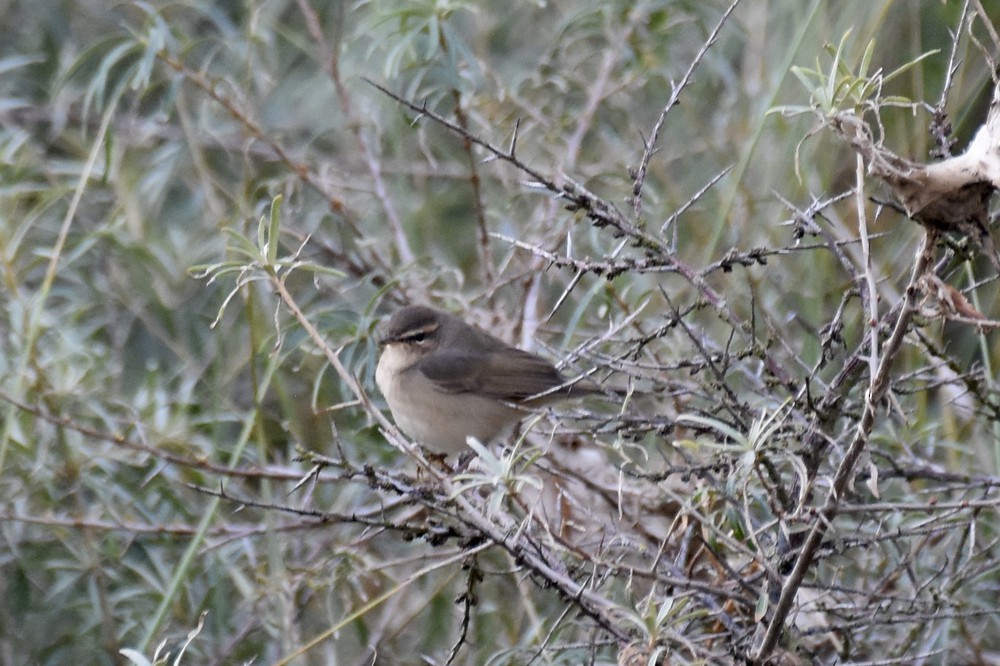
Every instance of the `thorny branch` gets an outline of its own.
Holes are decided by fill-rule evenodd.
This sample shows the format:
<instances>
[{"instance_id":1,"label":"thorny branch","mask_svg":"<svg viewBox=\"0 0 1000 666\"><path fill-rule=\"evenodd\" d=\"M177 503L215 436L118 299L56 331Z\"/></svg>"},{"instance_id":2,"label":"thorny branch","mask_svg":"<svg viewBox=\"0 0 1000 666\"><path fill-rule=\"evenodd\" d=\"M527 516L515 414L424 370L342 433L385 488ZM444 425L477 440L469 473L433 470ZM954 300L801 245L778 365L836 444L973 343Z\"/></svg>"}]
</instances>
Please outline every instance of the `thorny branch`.
<instances>
[{"instance_id":1,"label":"thorny branch","mask_svg":"<svg viewBox=\"0 0 1000 666\"><path fill-rule=\"evenodd\" d=\"M635 218L640 219L642 215L642 204L643 190L650 161L656 149L662 129L666 121L669 111L679 102L681 94L691 82L695 71L702 61L710 48L717 40L723 28L741 0L734 0L724 12L699 51L691 61L685 73L679 82L672 86L671 94L653 127L649 139L645 141L645 147L639 166L636 170L632 190L632 205Z\"/></svg>"},{"instance_id":2,"label":"thorny branch","mask_svg":"<svg viewBox=\"0 0 1000 666\"><path fill-rule=\"evenodd\" d=\"M876 374L872 376L866 396L863 414L857 426L857 432L837 470L825 502L813 521L809 534L796 559L791 572L784 582L779 599L762 640L750 659L756 663L763 663L775 648L799 589L837 512L857 463L868 441L875 419L875 415L886 395L893 366L917 306L917 282L933 264L933 252L936 236L933 232L927 232L917 256L903 303L890 338L886 340Z\"/></svg>"},{"instance_id":3,"label":"thorny branch","mask_svg":"<svg viewBox=\"0 0 1000 666\"><path fill-rule=\"evenodd\" d=\"M618 208L567 177L561 187L556 185L555 181L521 160L512 149L508 151L494 145L428 108L425 104L417 104L394 93L378 83L368 80L369 83L391 98L413 111L428 118L478 145L495 157L509 163L532 178L534 186L548 191L566 202L567 210L584 212L597 228L612 227L614 237L628 237L636 247L660 262L663 271L676 272L698 289L702 296L737 333L746 338L752 337L744 321L729 307L724 296L709 285L703 272L699 272L679 258L665 241L626 219ZM791 379L781 364L761 350L768 372L781 384L792 388Z\"/></svg>"}]
</instances>

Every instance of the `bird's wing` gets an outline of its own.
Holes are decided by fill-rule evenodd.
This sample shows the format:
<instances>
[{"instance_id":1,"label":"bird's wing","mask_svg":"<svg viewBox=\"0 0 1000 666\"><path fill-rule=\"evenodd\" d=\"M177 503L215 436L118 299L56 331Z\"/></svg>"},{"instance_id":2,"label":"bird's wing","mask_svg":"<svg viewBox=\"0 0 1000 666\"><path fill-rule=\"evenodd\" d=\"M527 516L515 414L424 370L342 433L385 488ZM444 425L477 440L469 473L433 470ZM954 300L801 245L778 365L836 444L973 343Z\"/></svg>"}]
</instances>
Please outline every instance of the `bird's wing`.
<instances>
[{"instance_id":1,"label":"bird's wing","mask_svg":"<svg viewBox=\"0 0 1000 666\"><path fill-rule=\"evenodd\" d=\"M419 362L419 370L442 390L451 393L475 393L499 400L514 401L523 400L561 385L565 381L552 364L542 358L516 348L508 348L500 352L481 354L470 354L465 352L440 350Z\"/></svg>"}]
</instances>

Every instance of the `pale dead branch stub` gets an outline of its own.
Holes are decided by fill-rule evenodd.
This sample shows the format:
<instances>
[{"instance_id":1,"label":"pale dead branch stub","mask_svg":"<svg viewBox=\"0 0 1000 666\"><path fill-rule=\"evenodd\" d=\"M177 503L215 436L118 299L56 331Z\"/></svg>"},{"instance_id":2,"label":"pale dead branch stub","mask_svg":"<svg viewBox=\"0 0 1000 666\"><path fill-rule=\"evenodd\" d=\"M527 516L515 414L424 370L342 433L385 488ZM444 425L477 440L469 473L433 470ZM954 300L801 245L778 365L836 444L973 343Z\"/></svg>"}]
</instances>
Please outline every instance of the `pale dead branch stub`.
<instances>
[{"instance_id":1,"label":"pale dead branch stub","mask_svg":"<svg viewBox=\"0 0 1000 666\"><path fill-rule=\"evenodd\" d=\"M832 126L865 160L870 174L885 181L890 187L908 216L927 228L964 237L986 255L995 268L1000 272L1000 260L989 226L989 203L994 191L1000 188L1000 85L995 90L987 118L964 153L937 163L921 164L901 157L875 141L868 125L854 113L840 113L833 117Z\"/></svg>"}]
</instances>

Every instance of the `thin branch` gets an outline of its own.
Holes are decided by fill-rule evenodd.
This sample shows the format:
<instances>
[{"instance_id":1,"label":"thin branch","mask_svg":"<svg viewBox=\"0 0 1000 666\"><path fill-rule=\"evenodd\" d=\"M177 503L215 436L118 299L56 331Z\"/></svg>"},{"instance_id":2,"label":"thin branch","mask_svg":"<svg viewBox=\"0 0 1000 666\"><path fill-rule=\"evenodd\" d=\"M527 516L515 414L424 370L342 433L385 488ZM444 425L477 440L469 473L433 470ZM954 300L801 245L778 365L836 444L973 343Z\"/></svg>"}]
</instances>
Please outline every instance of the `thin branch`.
<instances>
[{"instance_id":1,"label":"thin branch","mask_svg":"<svg viewBox=\"0 0 1000 666\"><path fill-rule=\"evenodd\" d=\"M650 137L645 143L644 151L639 166L636 170L632 191L632 204L635 219L640 219L642 214L642 196L649 163L658 143L659 137L669 112L678 102L682 92L691 82L694 72L713 44L717 41L722 29L741 0L733 0L713 29L690 64L680 82L672 86L672 93L654 125Z\"/></svg>"}]
</instances>

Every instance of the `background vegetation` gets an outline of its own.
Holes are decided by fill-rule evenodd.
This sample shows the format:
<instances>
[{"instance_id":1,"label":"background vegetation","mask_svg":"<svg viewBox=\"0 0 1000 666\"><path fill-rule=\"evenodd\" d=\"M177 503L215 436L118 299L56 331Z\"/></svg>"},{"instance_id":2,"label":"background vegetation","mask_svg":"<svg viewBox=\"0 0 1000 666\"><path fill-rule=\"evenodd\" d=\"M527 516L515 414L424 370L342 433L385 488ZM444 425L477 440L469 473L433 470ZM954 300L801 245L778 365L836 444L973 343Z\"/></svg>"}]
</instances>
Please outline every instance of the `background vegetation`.
<instances>
[{"instance_id":1,"label":"background vegetation","mask_svg":"<svg viewBox=\"0 0 1000 666\"><path fill-rule=\"evenodd\" d=\"M918 162L961 151L987 114L999 52L997 2L711 1L430 2L26 2L0 1L0 534L0 663L142 663L161 645L184 663L741 663L989 663L1000 659L997 337L989 326L954 320L912 278L932 273L988 319L999 319L995 267L960 235L946 235L921 256L925 229L903 216L829 123L835 112L863 117L886 147ZM409 301L432 303L630 395L592 399L534 419L528 437L454 475L430 465L391 426L373 381L378 321Z\"/></svg>"}]
</instances>

